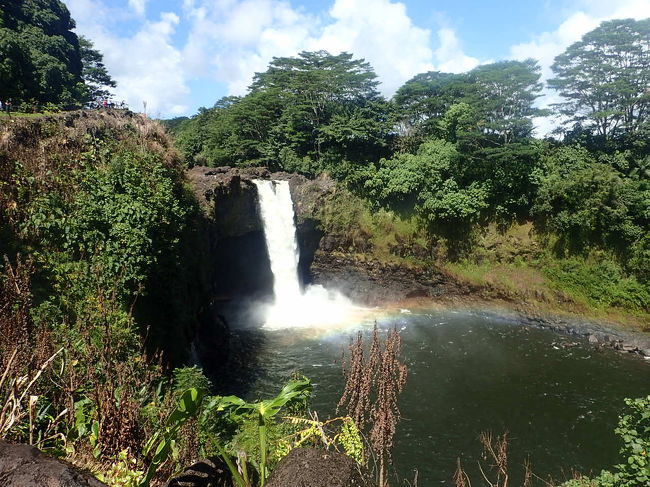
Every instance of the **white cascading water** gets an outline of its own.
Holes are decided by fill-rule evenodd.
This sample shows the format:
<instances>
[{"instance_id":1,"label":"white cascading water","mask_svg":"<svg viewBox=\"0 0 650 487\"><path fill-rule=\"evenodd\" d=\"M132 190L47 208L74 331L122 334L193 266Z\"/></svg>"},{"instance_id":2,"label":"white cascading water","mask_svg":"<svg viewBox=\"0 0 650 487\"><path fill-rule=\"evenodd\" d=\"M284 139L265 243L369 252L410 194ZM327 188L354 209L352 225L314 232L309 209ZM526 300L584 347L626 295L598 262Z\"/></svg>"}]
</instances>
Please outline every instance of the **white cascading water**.
<instances>
[{"instance_id":1,"label":"white cascading water","mask_svg":"<svg viewBox=\"0 0 650 487\"><path fill-rule=\"evenodd\" d=\"M267 248L274 278L274 304L264 306L264 327L269 328L325 327L349 322L361 309L356 307L346 298L338 292L329 291L320 285L310 285L302 292L298 272L299 252L296 235L293 205L288 181L253 180L257 188Z\"/></svg>"},{"instance_id":2,"label":"white cascading water","mask_svg":"<svg viewBox=\"0 0 650 487\"><path fill-rule=\"evenodd\" d=\"M300 283L298 273L299 253L294 222L293 206L288 181L273 181L257 180L253 182L257 187L261 214L269 257L274 280L274 294L276 302L289 302L301 297Z\"/></svg>"}]
</instances>

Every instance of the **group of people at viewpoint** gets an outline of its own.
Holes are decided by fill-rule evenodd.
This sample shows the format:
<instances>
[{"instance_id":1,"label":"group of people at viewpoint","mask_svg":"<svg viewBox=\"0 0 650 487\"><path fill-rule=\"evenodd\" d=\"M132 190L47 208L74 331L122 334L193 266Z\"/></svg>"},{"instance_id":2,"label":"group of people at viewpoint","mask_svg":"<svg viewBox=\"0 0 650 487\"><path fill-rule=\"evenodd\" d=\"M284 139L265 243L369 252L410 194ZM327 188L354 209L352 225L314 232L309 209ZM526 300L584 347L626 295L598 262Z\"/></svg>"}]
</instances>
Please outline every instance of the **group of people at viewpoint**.
<instances>
[{"instance_id":1,"label":"group of people at viewpoint","mask_svg":"<svg viewBox=\"0 0 650 487\"><path fill-rule=\"evenodd\" d=\"M125 101L122 101L119 103L114 102L107 99L102 100L97 100L92 102L87 105L87 108L94 109L127 109L128 107Z\"/></svg>"},{"instance_id":2,"label":"group of people at viewpoint","mask_svg":"<svg viewBox=\"0 0 650 487\"><path fill-rule=\"evenodd\" d=\"M12 99L8 99L4 101L0 100L0 112L5 111L10 114L12 107Z\"/></svg>"}]
</instances>

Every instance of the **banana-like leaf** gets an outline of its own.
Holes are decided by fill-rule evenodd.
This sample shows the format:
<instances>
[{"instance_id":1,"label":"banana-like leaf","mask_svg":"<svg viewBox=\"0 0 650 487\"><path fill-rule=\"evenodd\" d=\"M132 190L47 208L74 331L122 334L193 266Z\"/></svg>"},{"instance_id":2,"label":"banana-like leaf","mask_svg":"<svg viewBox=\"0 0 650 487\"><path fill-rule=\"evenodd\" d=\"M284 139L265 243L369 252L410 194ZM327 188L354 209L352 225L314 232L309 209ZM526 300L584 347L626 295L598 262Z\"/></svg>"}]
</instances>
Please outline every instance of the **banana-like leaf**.
<instances>
[{"instance_id":1,"label":"banana-like leaf","mask_svg":"<svg viewBox=\"0 0 650 487\"><path fill-rule=\"evenodd\" d=\"M203 393L201 390L194 388L189 388L180 397L177 407L168 418L167 422L167 426L170 427L183 423L196 414L201 404L203 397Z\"/></svg>"}]
</instances>

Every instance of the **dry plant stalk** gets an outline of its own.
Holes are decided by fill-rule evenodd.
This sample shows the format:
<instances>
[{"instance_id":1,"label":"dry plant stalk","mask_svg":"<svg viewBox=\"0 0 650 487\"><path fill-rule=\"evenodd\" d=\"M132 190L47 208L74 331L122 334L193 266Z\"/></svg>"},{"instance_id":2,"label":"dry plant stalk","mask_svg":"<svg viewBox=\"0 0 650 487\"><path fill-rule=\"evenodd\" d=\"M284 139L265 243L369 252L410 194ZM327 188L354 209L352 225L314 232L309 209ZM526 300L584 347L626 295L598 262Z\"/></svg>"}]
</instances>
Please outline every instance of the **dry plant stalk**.
<instances>
[{"instance_id":1,"label":"dry plant stalk","mask_svg":"<svg viewBox=\"0 0 650 487\"><path fill-rule=\"evenodd\" d=\"M508 432L498 436L493 440L491 432L484 432L480 434L479 438L483 446L483 458L492 462L490 466L492 470L496 474L496 478L492 480L489 479L479 461L479 468L484 479L492 487L508 487L509 476L508 473Z\"/></svg>"},{"instance_id":2,"label":"dry plant stalk","mask_svg":"<svg viewBox=\"0 0 650 487\"><path fill-rule=\"evenodd\" d=\"M32 398L38 396L30 396L28 400L29 404L25 406L25 399L34 385L48 367L63 350L63 348L61 348L45 361L33 375L9 376L9 372L17 355L17 348L7 363L0 382L0 392L5 391L0 398L2 408L0 410L0 437L5 437L14 426L22 421L29 414L36 400ZM59 419L63 415L59 415Z\"/></svg>"},{"instance_id":3,"label":"dry plant stalk","mask_svg":"<svg viewBox=\"0 0 650 487\"><path fill-rule=\"evenodd\" d=\"M29 314L31 303L30 280L33 273L33 264L29 261L23 262L19 254L15 266L11 264L7 256L4 256L4 268L0 278L0 367L6 368L9 362L13 363L12 367L16 368L28 362L32 352L28 343L32 329ZM7 361L12 351L19 357L17 361ZM16 372L12 368L11 372Z\"/></svg>"},{"instance_id":4,"label":"dry plant stalk","mask_svg":"<svg viewBox=\"0 0 650 487\"><path fill-rule=\"evenodd\" d=\"M366 359L361 332L351 342L349 348L349 360L344 363L344 373L346 380L346 385L338 406L346 409L347 413L355 422L360 431L364 431L366 424L370 426L369 436L371 449L378 459L379 487L387 486L386 473L387 467L391 460L391 453L396 427L401 415L397 402L406 382L407 366L400 361L401 345L401 337L395 328L389 332L382 346L377 326L375 322L369 353Z\"/></svg>"},{"instance_id":5,"label":"dry plant stalk","mask_svg":"<svg viewBox=\"0 0 650 487\"><path fill-rule=\"evenodd\" d=\"M469 477L463 468L460 458L457 458L457 465L456 470L454 474L453 479L455 487L471 487L471 482Z\"/></svg>"}]
</instances>

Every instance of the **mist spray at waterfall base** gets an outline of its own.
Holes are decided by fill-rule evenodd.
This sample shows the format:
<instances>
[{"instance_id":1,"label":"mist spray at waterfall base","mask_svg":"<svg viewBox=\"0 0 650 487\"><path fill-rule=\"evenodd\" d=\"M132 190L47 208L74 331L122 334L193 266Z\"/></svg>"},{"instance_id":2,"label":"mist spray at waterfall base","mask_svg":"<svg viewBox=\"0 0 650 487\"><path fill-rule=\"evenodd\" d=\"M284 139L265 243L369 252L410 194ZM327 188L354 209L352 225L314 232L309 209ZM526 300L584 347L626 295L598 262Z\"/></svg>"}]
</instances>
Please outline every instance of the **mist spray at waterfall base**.
<instances>
[{"instance_id":1,"label":"mist spray at waterfall base","mask_svg":"<svg viewBox=\"0 0 650 487\"><path fill-rule=\"evenodd\" d=\"M299 251L297 242L292 199L288 181L255 180L267 247L274 279L274 303L261 306L265 328L275 329L290 328L327 328L344 325L362 320L369 310L356 306L348 299L337 291L328 290L321 285L309 285L302 291L298 274Z\"/></svg>"}]
</instances>

